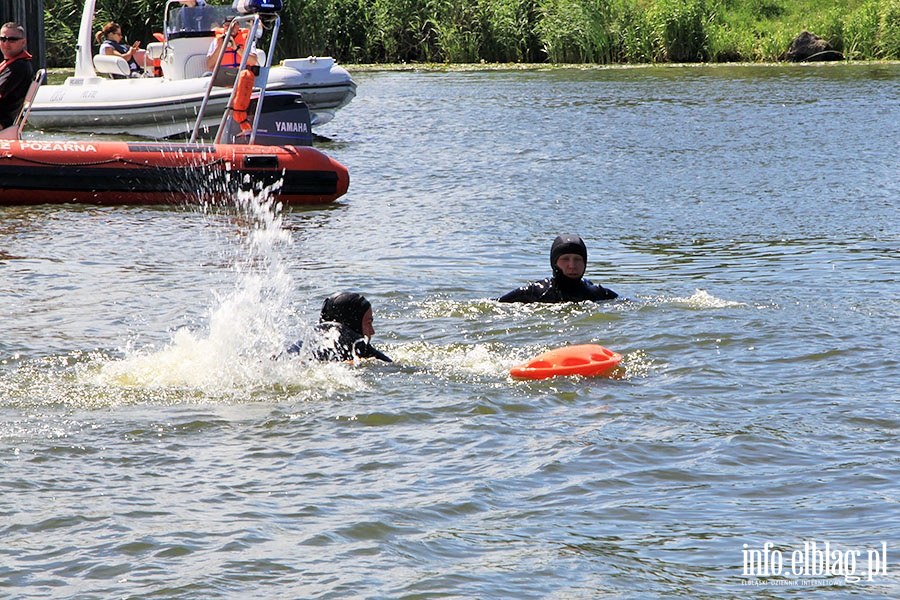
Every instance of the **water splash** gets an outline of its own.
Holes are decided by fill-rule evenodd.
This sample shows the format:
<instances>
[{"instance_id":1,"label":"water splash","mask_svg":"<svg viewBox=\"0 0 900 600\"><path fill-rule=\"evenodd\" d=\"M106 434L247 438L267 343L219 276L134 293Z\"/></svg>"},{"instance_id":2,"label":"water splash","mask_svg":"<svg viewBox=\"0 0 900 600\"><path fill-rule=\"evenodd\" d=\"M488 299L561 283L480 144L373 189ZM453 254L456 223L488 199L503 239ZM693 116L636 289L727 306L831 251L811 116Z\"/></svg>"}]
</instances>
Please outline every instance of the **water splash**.
<instances>
[{"instance_id":1,"label":"water splash","mask_svg":"<svg viewBox=\"0 0 900 600\"><path fill-rule=\"evenodd\" d=\"M274 200L274 185L255 193L239 192L234 199L240 236L240 247L233 257L234 286L230 289L215 292L202 329L182 328L175 331L170 342L161 349L127 349L125 358L104 363L92 377L95 385L150 389L176 388L212 397L265 393L271 390L296 392L350 389L357 389L363 386L348 366L307 364L288 360L276 360L285 347L284 332L296 328L296 323L289 322L294 314L292 296L295 286L284 258L293 241L289 231L283 225L282 205ZM206 205L204 211L214 210L214 206Z\"/></svg>"},{"instance_id":2,"label":"water splash","mask_svg":"<svg viewBox=\"0 0 900 600\"><path fill-rule=\"evenodd\" d=\"M677 297L670 299L670 302L686 305L688 308L701 309L733 308L746 307L746 303L721 299L714 296L703 290L697 289L692 295L686 298Z\"/></svg>"},{"instance_id":3,"label":"water splash","mask_svg":"<svg viewBox=\"0 0 900 600\"><path fill-rule=\"evenodd\" d=\"M484 343L470 344L454 343L442 345L425 342L414 342L391 348L394 359L406 365L428 370L442 378L450 380L465 380L484 377L491 379L505 376L509 368L525 359L526 353L518 349L512 349L502 343Z\"/></svg>"}]
</instances>

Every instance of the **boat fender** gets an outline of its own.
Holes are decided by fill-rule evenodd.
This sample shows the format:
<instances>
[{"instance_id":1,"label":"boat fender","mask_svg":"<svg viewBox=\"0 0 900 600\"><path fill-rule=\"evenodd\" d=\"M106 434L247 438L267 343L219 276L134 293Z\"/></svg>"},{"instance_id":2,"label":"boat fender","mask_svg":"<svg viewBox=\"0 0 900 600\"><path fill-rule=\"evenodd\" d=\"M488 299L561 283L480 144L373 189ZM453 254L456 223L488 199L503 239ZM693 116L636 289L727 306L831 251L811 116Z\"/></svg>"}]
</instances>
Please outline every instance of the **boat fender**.
<instances>
[{"instance_id":1,"label":"boat fender","mask_svg":"<svg viewBox=\"0 0 900 600\"><path fill-rule=\"evenodd\" d=\"M240 73L235 84L235 88L231 106L234 121L238 123L242 131L249 131L252 127L248 120L248 116L247 111L249 107L255 79L255 77L249 69L244 69Z\"/></svg>"}]
</instances>

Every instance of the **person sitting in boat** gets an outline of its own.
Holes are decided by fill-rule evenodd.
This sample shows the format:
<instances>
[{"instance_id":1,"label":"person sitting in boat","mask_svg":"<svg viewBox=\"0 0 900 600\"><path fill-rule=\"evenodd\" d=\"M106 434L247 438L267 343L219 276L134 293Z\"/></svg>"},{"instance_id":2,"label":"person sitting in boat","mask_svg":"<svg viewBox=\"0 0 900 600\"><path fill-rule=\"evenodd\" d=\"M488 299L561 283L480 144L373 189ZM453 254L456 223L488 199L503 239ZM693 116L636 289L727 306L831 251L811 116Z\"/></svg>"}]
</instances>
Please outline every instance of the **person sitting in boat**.
<instances>
[{"instance_id":1,"label":"person sitting in boat","mask_svg":"<svg viewBox=\"0 0 900 600\"><path fill-rule=\"evenodd\" d=\"M247 47L247 31L238 27L231 31L233 35L229 36L224 55L222 59L221 68L235 68L240 66L244 51ZM214 68L229 28L230 23L233 17L227 17L224 28L216 28L216 37L209 47L206 58L207 68L211 73ZM251 51L247 58L247 67L257 67L254 74L258 74L258 60L255 52Z\"/></svg>"},{"instance_id":2,"label":"person sitting in boat","mask_svg":"<svg viewBox=\"0 0 900 600\"><path fill-rule=\"evenodd\" d=\"M113 22L108 22L96 35L97 44L100 44L99 54L117 56L123 58L128 64L132 77L139 77L142 72L142 65L146 65L145 56L145 51L140 50L141 41L135 41L130 47L122 42L124 38L120 24ZM120 75L113 75L114 79L125 77Z\"/></svg>"},{"instance_id":3,"label":"person sitting in boat","mask_svg":"<svg viewBox=\"0 0 900 600\"><path fill-rule=\"evenodd\" d=\"M173 19L168 31L171 33L183 31L205 31L210 29L213 12L205 9L207 5L204 0L179 0L180 4L182 5L178 11L173 11Z\"/></svg>"},{"instance_id":4,"label":"person sitting in boat","mask_svg":"<svg viewBox=\"0 0 900 600\"><path fill-rule=\"evenodd\" d=\"M315 359L321 361L352 361L365 358L376 358L383 361L392 362L390 358L370 344L369 340L374 333L372 308L368 300L360 294L347 292L338 292L325 299L321 311L319 322L307 342L311 345L310 352ZM296 355L303 352L303 340L293 343L286 351Z\"/></svg>"},{"instance_id":5,"label":"person sitting in boat","mask_svg":"<svg viewBox=\"0 0 900 600\"><path fill-rule=\"evenodd\" d=\"M32 57L25 48L27 43L24 26L15 22L8 22L0 27L0 49L4 59L0 65L0 129L5 129L13 124L21 111L28 90L34 76Z\"/></svg>"},{"instance_id":6,"label":"person sitting in boat","mask_svg":"<svg viewBox=\"0 0 900 600\"><path fill-rule=\"evenodd\" d=\"M595 284L583 277L586 269L587 255L586 245L580 236L572 234L564 234L556 237L551 246L550 260L553 276L546 279L529 283L498 298L498 302L541 303L551 303L610 300L619 297L614 291Z\"/></svg>"}]
</instances>

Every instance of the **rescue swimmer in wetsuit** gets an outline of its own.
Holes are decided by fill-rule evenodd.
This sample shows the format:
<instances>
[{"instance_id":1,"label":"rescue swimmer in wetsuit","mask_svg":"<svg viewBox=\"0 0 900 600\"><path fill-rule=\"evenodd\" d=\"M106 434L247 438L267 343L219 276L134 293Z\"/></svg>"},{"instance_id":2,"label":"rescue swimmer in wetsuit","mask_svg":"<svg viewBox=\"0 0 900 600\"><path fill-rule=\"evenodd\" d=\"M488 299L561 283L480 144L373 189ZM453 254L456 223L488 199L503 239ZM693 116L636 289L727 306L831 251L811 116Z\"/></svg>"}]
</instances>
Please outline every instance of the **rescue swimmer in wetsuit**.
<instances>
[{"instance_id":1,"label":"rescue swimmer in wetsuit","mask_svg":"<svg viewBox=\"0 0 900 600\"><path fill-rule=\"evenodd\" d=\"M364 358L375 358L388 362L393 362L391 358L375 348L368 341L374 333L372 308L368 300L360 294L347 292L338 292L325 299L321 311L319 323L315 326L313 334L307 342L314 346L311 351L313 357L320 361L351 361ZM288 353L296 354L302 351L303 341L297 341L287 349Z\"/></svg>"},{"instance_id":2,"label":"rescue swimmer in wetsuit","mask_svg":"<svg viewBox=\"0 0 900 600\"><path fill-rule=\"evenodd\" d=\"M583 277L586 269L587 255L586 245L580 236L572 234L564 234L556 237L551 247L550 258L553 276L542 280L529 283L498 298L498 302L541 303L552 303L611 300L619 297L614 291L595 284Z\"/></svg>"}]
</instances>

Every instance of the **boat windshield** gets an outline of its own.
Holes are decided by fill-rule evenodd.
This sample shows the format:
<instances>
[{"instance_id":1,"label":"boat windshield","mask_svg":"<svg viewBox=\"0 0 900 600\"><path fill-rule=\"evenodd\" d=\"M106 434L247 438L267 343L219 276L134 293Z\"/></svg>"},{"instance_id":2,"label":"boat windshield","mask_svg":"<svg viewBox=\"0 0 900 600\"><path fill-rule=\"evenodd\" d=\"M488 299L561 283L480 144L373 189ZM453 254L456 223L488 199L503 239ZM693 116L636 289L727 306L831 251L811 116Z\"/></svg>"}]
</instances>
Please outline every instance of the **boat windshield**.
<instances>
[{"instance_id":1,"label":"boat windshield","mask_svg":"<svg viewBox=\"0 0 900 600\"><path fill-rule=\"evenodd\" d=\"M166 31L169 37L191 37L197 35L211 35L214 30L224 24L227 16L235 16L235 12L230 5L218 6L207 5L199 6L186 6L170 2L171 9L166 16Z\"/></svg>"}]
</instances>

